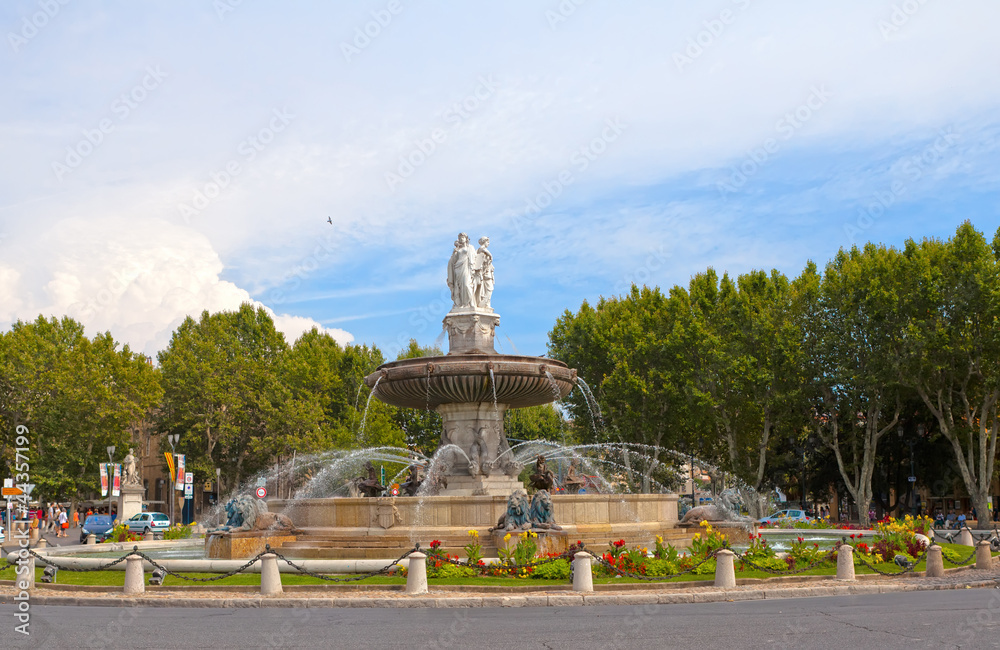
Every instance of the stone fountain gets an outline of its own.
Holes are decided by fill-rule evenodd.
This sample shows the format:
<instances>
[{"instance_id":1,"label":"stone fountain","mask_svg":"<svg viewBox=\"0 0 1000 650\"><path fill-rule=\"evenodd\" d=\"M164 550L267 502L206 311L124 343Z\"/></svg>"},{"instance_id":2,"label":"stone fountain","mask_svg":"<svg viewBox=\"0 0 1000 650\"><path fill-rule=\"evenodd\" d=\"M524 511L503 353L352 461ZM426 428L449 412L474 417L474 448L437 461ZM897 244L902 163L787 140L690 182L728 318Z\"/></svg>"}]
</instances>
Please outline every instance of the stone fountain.
<instances>
[{"instance_id":1,"label":"stone fountain","mask_svg":"<svg viewBox=\"0 0 1000 650\"><path fill-rule=\"evenodd\" d=\"M572 540L603 548L613 539L625 539L631 543L651 544L654 534L681 545L693 534L677 528L677 494L551 494L553 472L536 467L529 486L546 494L528 504L524 484L518 477L524 466L514 456L503 428L506 410L546 404L566 397L577 383L577 373L561 362L547 358L497 354L493 341L501 317L490 305L494 283L493 259L486 236L476 250L461 232L449 260L446 274L454 305L442 321L450 343L446 356L400 360L384 364L363 380L377 399L400 408L435 409L443 418L440 445L427 469L435 480L434 492L415 489L420 471L412 467L405 492L416 496L309 498L268 501L270 511L287 513L301 533L297 540L282 545L283 552L301 557L388 558L417 542L442 541L442 548L456 553L466 541L470 528L482 534L484 552L494 554L506 531L525 529L523 522L512 528L508 514L512 503L518 510L535 510L549 538L542 550L562 551ZM574 479L567 491L577 492L584 482Z\"/></svg>"}]
</instances>

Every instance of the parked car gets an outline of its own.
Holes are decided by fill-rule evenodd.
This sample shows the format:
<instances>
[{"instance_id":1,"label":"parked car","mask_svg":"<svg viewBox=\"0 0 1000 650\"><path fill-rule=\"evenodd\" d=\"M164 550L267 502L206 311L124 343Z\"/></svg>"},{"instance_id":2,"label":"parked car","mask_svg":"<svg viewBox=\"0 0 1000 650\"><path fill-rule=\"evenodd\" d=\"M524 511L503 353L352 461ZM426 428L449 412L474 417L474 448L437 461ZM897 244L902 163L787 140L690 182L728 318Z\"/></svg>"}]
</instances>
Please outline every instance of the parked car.
<instances>
[{"instance_id":1,"label":"parked car","mask_svg":"<svg viewBox=\"0 0 1000 650\"><path fill-rule=\"evenodd\" d=\"M80 541L81 545L85 543L88 535L94 534L98 540L103 538L105 533L113 529L115 518L109 515L103 515L98 514L87 516L81 529Z\"/></svg>"},{"instance_id":2,"label":"parked car","mask_svg":"<svg viewBox=\"0 0 1000 650\"><path fill-rule=\"evenodd\" d=\"M773 524L787 522L809 522L810 519L803 510L793 509L787 509L779 511L759 520L761 524Z\"/></svg>"},{"instance_id":3,"label":"parked car","mask_svg":"<svg viewBox=\"0 0 1000 650\"><path fill-rule=\"evenodd\" d=\"M162 532L170 527L170 522L168 516L162 513L154 512L144 512L135 515L126 521L127 526L130 532L143 534L149 531L157 532L158 531Z\"/></svg>"},{"instance_id":4,"label":"parked car","mask_svg":"<svg viewBox=\"0 0 1000 650\"><path fill-rule=\"evenodd\" d=\"M0 525L0 544L4 543L5 541L5 530L3 526L4 525Z\"/></svg>"}]
</instances>

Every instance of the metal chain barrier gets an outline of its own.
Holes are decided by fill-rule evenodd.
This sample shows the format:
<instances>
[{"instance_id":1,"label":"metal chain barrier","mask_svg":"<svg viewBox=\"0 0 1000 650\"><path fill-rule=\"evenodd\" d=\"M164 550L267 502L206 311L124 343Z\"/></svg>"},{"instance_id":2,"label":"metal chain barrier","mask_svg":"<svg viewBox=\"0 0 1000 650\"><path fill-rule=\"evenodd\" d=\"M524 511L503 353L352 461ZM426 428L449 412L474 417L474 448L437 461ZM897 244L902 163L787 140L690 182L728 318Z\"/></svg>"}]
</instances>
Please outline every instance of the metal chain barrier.
<instances>
[{"instance_id":1,"label":"metal chain barrier","mask_svg":"<svg viewBox=\"0 0 1000 650\"><path fill-rule=\"evenodd\" d=\"M134 550L125 555L106 564L91 568L70 567L61 565L44 556L39 555L32 549L28 549L29 554L46 565L53 566L61 571L78 572L83 572L102 571L119 564L124 561L130 556L136 554L136 551Z\"/></svg>"},{"instance_id":2,"label":"metal chain barrier","mask_svg":"<svg viewBox=\"0 0 1000 650\"><path fill-rule=\"evenodd\" d=\"M128 555L135 555L145 560L157 569L167 574L183 580L203 583L212 582L236 575L246 570L260 559L260 558L269 551L262 551L252 558L239 568L225 573L206 578L199 578L187 576L173 571L163 566L145 554L135 549Z\"/></svg>"},{"instance_id":3,"label":"metal chain barrier","mask_svg":"<svg viewBox=\"0 0 1000 650\"><path fill-rule=\"evenodd\" d=\"M926 559L927 553L927 548L921 555L915 558L909 566L901 567L901 571L884 571L869 563L865 560L863 554L854 555L860 564L880 575L887 577L894 577L904 575L915 570L917 566L921 561Z\"/></svg>"},{"instance_id":4,"label":"metal chain barrier","mask_svg":"<svg viewBox=\"0 0 1000 650\"><path fill-rule=\"evenodd\" d=\"M957 567L960 566L964 566L970 563L974 558L976 554L976 549L975 546L969 556L964 560L960 562L956 562L949 560L946 556L942 555L943 560Z\"/></svg>"},{"instance_id":5,"label":"metal chain barrier","mask_svg":"<svg viewBox=\"0 0 1000 650\"><path fill-rule=\"evenodd\" d=\"M265 551L275 554L279 560L280 559L303 574L326 581L340 583L361 581L368 578L389 573L392 567L399 565L401 561L421 549L418 543L414 548L407 551L398 558L380 569L356 576L341 578L332 577L311 571L295 563L274 550Z\"/></svg>"}]
</instances>

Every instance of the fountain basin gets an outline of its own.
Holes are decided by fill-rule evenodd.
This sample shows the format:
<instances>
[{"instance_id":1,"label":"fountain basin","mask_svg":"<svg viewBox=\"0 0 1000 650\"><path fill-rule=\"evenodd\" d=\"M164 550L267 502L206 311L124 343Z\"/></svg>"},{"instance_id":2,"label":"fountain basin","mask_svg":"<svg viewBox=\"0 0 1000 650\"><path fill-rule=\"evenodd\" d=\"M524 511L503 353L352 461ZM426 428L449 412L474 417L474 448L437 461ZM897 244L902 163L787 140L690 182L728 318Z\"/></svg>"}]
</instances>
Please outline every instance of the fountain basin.
<instances>
[{"instance_id":1,"label":"fountain basin","mask_svg":"<svg viewBox=\"0 0 1000 650\"><path fill-rule=\"evenodd\" d=\"M484 555L493 558L504 533L495 537L487 531L506 510L507 496L450 496L273 500L268 502L269 511L287 514L301 533L296 541L283 544L282 553L292 557L317 558L383 558L400 554L418 542L425 547L437 539L445 552L463 555L462 547L469 542L469 530L477 530ZM564 532L550 536L559 547L580 541L597 552L605 550L611 541L624 539L627 544L652 547L656 534L680 548L687 547L695 531L677 528L677 494L584 494L580 495L552 495L553 514Z\"/></svg>"},{"instance_id":2,"label":"fountain basin","mask_svg":"<svg viewBox=\"0 0 1000 650\"><path fill-rule=\"evenodd\" d=\"M564 363L549 358L491 354L469 354L407 359L384 364L365 378L365 382L379 400L395 406L420 409L430 408L435 409L445 404L494 403L494 389L489 372L493 371L496 402L507 407L518 408L542 405L564 397L569 394L576 382L576 370L568 368Z\"/></svg>"}]
</instances>

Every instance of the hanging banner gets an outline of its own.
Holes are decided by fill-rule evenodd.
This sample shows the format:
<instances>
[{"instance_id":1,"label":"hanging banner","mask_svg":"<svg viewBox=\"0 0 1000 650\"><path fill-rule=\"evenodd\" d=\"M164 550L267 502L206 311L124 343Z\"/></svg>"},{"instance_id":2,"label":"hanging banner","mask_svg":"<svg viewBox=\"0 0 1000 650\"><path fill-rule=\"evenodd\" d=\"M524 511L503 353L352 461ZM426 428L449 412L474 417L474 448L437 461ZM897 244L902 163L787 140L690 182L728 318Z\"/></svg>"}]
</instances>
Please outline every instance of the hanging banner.
<instances>
[{"instance_id":1,"label":"hanging banner","mask_svg":"<svg viewBox=\"0 0 1000 650\"><path fill-rule=\"evenodd\" d=\"M164 452L164 456L165 456L168 468L169 476L172 477L175 475L175 466L173 456L170 452Z\"/></svg>"},{"instance_id":2,"label":"hanging banner","mask_svg":"<svg viewBox=\"0 0 1000 650\"><path fill-rule=\"evenodd\" d=\"M99 467L101 484L101 494L102 498L108 495L109 480L107 468L107 464L103 463L99 463Z\"/></svg>"},{"instance_id":3,"label":"hanging banner","mask_svg":"<svg viewBox=\"0 0 1000 650\"><path fill-rule=\"evenodd\" d=\"M177 454L177 475L175 483L175 489L178 491L182 491L185 480L184 478L185 472L185 454Z\"/></svg>"},{"instance_id":4,"label":"hanging banner","mask_svg":"<svg viewBox=\"0 0 1000 650\"><path fill-rule=\"evenodd\" d=\"M117 497L121 494L120 490L121 486L121 464L114 464L114 469L112 489L112 496Z\"/></svg>"}]
</instances>

